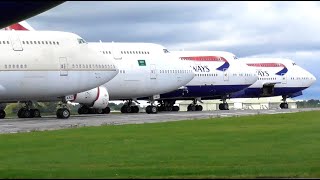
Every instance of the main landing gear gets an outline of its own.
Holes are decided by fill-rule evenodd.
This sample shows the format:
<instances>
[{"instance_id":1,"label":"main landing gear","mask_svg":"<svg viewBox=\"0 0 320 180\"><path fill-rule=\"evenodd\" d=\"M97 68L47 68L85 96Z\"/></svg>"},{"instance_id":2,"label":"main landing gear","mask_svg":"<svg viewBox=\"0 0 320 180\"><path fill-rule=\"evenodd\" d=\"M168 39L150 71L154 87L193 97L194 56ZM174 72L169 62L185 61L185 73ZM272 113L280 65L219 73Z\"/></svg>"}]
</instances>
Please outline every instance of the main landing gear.
<instances>
[{"instance_id":1,"label":"main landing gear","mask_svg":"<svg viewBox=\"0 0 320 180\"><path fill-rule=\"evenodd\" d=\"M0 119L1 119L5 118L6 114L7 113L3 110L6 108L6 103L0 103Z\"/></svg>"},{"instance_id":2,"label":"main landing gear","mask_svg":"<svg viewBox=\"0 0 320 180\"><path fill-rule=\"evenodd\" d=\"M40 112L38 109L35 109L31 108L33 105L32 101L26 101L28 102L24 102L25 106L19 109L17 115L20 118L30 118L41 117ZM0 114L1 116L1 111Z\"/></svg>"},{"instance_id":3,"label":"main landing gear","mask_svg":"<svg viewBox=\"0 0 320 180\"><path fill-rule=\"evenodd\" d=\"M286 101L287 96L285 95L282 96L283 100L282 98L283 103L280 104L280 108L283 109L288 109L288 103Z\"/></svg>"},{"instance_id":4,"label":"main landing gear","mask_svg":"<svg viewBox=\"0 0 320 180\"><path fill-rule=\"evenodd\" d=\"M151 114L156 114L158 111L158 107L154 105L154 101L155 101L153 97L154 96L150 97L150 101L151 105L147 106L146 109L146 113Z\"/></svg>"},{"instance_id":5,"label":"main landing gear","mask_svg":"<svg viewBox=\"0 0 320 180\"><path fill-rule=\"evenodd\" d=\"M57 118L60 119L66 119L70 117L70 112L67 106L67 102L63 97L61 104L60 102L58 106L61 106L57 109L56 114Z\"/></svg>"},{"instance_id":6,"label":"main landing gear","mask_svg":"<svg viewBox=\"0 0 320 180\"><path fill-rule=\"evenodd\" d=\"M174 105L176 101L177 100L160 100L158 101L160 105L158 105L158 110L159 112L164 111L178 111L180 110L179 106L174 106Z\"/></svg>"},{"instance_id":7,"label":"main landing gear","mask_svg":"<svg viewBox=\"0 0 320 180\"><path fill-rule=\"evenodd\" d=\"M189 104L187 108L187 111L202 111L203 109L202 105L197 105L197 101L200 101L200 99L195 99L194 98L193 103Z\"/></svg>"},{"instance_id":8,"label":"main landing gear","mask_svg":"<svg viewBox=\"0 0 320 180\"><path fill-rule=\"evenodd\" d=\"M109 114L110 112L110 107L107 107L103 109L101 109L89 107L86 105L82 105L78 110L78 114Z\"/></svg>"},{"instance_id":9,"label":"main landing gear","mask_svg":"<svg viewBox=\"0 0 320 180\"><path fill-rule=\"evenodd\" d=\"M133 105L132 100L128 100L127 103L124 104L121 108L121 113L138 113L139 111L139 107L135 105Z\"/></svg>"},{"instance_id":10,"label":"main landing gear","mask_svg":"<svg viewBox=\"0 0 320 180\"><path fill-rule=\"evenodd\" d=\"M226 98L225 95L222 99L223 103L220 103L219 106L219 110L229 110L229 107L227 101L226 103Z\"/></svg>"}]
</instances>

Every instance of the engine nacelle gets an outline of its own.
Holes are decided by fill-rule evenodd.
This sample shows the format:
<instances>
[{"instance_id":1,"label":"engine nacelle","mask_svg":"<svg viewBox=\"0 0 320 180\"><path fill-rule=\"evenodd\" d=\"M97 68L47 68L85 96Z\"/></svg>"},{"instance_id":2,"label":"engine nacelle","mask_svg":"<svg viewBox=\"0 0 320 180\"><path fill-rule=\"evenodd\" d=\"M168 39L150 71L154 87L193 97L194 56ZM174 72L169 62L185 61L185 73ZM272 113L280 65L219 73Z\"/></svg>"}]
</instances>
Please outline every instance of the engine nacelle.
<instances>
[{"instance_id":1,"label":"engine nacelle","mask_svg":"<svg viewBox=\"0 0 320 180\"><path fill-rule=\"evenodd\" d=\"M73 100L71 100L69 101L74 102L86 105L93 108L102 109L106 108L108 105L109 100L109 96L108 92L106 88L102 86L99 86L99 87L83 92L75 94Z\"/></svg>"}]
</instances>

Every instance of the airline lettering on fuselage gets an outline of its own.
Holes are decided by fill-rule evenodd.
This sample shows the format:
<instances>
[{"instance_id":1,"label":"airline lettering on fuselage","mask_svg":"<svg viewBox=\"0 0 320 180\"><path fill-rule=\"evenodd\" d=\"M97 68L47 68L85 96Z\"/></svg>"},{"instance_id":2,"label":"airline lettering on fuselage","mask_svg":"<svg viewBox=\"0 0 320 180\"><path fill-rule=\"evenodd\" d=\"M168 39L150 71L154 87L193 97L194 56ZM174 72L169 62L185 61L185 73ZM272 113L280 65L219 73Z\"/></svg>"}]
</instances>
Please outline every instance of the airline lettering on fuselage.
<instances>
[{"instance_id":1,"label":"airline lettering on fuselage","mask_svg":"<svg viewBox=\"0 0 320 180\"><path fill-rule=\"evenodd\" d=\"M210 70L207 66L203 66L197 65L199 66L193 66L194 71L199 72L210 72Z\"/></svg>"},{"instance_id":2,"label":"airline lettering on fuselage","mask_svg":"<svg viewBox=\"0 0 320 180\"><path fill-rule=\"evenodd\" d=\"M264 77L268 77L269 75L270 74L266 71L262 71L261 70L257 71L257 74L260 76Z\"/></svg>"}]
</instances>

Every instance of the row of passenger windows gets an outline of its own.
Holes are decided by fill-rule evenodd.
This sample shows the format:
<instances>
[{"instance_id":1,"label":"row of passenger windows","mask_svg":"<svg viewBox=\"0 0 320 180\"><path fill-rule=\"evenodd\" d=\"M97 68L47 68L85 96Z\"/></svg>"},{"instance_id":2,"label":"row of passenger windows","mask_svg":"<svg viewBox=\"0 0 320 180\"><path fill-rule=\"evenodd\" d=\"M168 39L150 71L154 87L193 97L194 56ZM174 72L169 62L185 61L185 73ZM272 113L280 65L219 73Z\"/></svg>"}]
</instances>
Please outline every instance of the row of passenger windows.
<instances>
[{"instance_id":1,"label":"row of passenger windows","mask_svg":"<svg viewBox=\"0 0 320 180\"><path fill-rule=\"evenodd\" d=\"M189 70L160 70L160 73L190 73L193 71Z\"/></svg>"},{"instance_id":2,"label":"row of passenger windows","mask_svg":"<svg viewBox=\"0 0 320 180\"><path fill-rule=\"evenodd\" d=\"M8 41L0 41L0 44L10 44L10 42Z\"/></svg>"},{"instance_id":3,"label":"row of passenger windows","mask_svg":"<svg viewBox=\"0 0 320 180\"><path fill-rule=\"evenodd\" d=\"M55 45L59 45L59 42L57 41L22 41L22 44L46 44Z\"/></svg>"},{"instance_id":4,"label":"row of passenger windows","mask_svg":"<svg viewBox=\"0 0 320 180\"><path fill-rule=\"evenodd\" d=\"M20 69L27 68L27 65L26 64L22 65L24 64L8 64L7 66L7 63L4 67L6 68L4 69Z\"/></svg>"},{"instance_id":5,"label":"row of passenger windows","mask_svg":"<svg viewBox=\"0 0 320 180\"><path fill-rule=\"evenodd\" d=\"M218 74L196 74L196 76L218 76Z\"/></svg>"},{"instance_id":6,"label":"row of passenger windows","mask_svg":"<svg viewBox=\"0 0 320 180\"><path fill-rule=\"evenodd\" d=\"M276 80L276 78L258 78L258 80Z\"/></svg>"},{"instance_id":7,"label":"row of passenger windows","mask_svg":"<svg viewBox=\"0 0 320 180\"><path fill-rule=\"evenodd\" d=\"M121 54L151 54L147 51L121 51ZM102 51L103 54L111 54L111 51Z\"/></svg>"},{"instance_id":8,"label":"row of passenger windows","mask_svg":"<svg viewBox=\"0 0 320 180\"><path fill-rule=\"evenodd\" d=\"M113 65L95 64L96 65L92 64L72 64L72 68L115 68L115 66ZM18 69L27 68L27 65L26 64L22 65L24 64L9 64L7 65L8 64L4 65L5 69ZM61 68L63 68L63 65L61 65Z\"/></svg>"},{"instance_id":9,"label":"row of passenger windows","mask_svg":"<svg viewBox=\"0 0 320 180\"><path fill-rule=\"evenodd\" d=\"M300 79L307 80L312 78L304 77L298 77L296 78L292 77L291 80L302 80Z\"/></svg>"},{"instance_id":10,"label":"row of passenger windows","mask_svg":"<svg viewBox=\"0 0 320 180\"><path fill-rule=\"evenodd\" d=\"M107 69L111 68L115 68L115 67L114 65L104 64L72 64L72 68L88 68L86 69L91 68L107 68Z\"/></svg>"},{"instance_id":11,"label":"row of passenger windows","mask_svg":"<svg viewBox=\"0 0 320 180\"><path fill-rule=\"evenodd\" d=\"M22 44L46 44L55 45L59 45L59 42L57 41L22 41ZM10 44L10 42L8 41L0 41L0 44Z\"/></svg>"},{"instance_id":12,"label":"row of passenger windows","mask_svg":"<svg viewBox=\"0 0 320 180\"><path fill-rule=\"evenodd\" d=\"M233 76L255 76L253 74L249 74L245 73L245 74L240 73L240 74L233 73Z\"/></svg>"}]
</instances>

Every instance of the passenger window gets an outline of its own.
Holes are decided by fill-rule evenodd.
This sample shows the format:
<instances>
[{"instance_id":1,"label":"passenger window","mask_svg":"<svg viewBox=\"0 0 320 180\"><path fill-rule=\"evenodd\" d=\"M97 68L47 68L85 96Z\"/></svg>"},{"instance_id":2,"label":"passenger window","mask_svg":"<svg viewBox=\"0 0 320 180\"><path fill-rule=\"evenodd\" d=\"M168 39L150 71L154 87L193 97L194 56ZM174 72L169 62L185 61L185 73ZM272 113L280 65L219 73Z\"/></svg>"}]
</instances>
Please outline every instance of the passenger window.
<instances>
[{"instance_id":1,"label":"passenger window","mask_svg":"<svg viewBox=\"0 0 320 180\"><path fill-rule=\"evenodd\" d=\"M34 44L37 44L36 40L35 42L34 40Z\"/></svg>"},{"instance_id":2,"label":"passenger window","mask_svg":"<svg viewBox=\"0 0 320 180\"><path fill-rule=\"evenodd\" d=\"M46 44L48 44L48 41L45 41Z\"/></svg>"},{"instance_id":3,"label":"passenger window","mask_svg":"<svg viewBox=\"0 0 320 180\"><path fill-rule=\"evenodd\" d=\"M59 45L59 42L57 42L57 45Z\"/></svg>"},{"instance_id":4,"label":"passenger window","mask_svg":"<svg viewBox=\"0 0 320 180\"><path fill-rule=\"evenodd\" d=\"M38 43L39 44L41 44L39 40Z\"/></svg>"},{"instance_id":5,"label":"passenger window","mask_svg":"<svg viewBox=\"0 0 320 180\"><path fill-rule=\"evenodd\" d=\"M49 42L50 46L52 44L50 40Z\"/></svg>"},{"instance_id":6,"label":"passenger window","mask_svg":"<svg viewBox=\"0 0 320 180\"><path fill-rule=\"evenodd\" d=\"M26 40L26 44L29 44L28 40L27 42Z\"/></svg>"},{"instance_id":7,"label":"passenger window","mask_svg":"<svg viewBox=\"0 0 320 180\"><path fill-rule=\"evenodd\" d=\"M109 51L109 54L111 54L111 51Z\"/></svg>"},{"instance_id":8,"label":"passenger window","mask_svg":"<svg viewBox=\"0 0 320 180\"><path fill-rule=\"evenodd\" d=\"M8 44L10 44L8 40L7 43Z\"/></svg>"},{"instance_id":9,"label":"passenger window","mask_svg":"<svg viewBox=\"0 0 320 180\"><path fill-rule=\"evenodd\" d=\"M22 40L22 44L25 44L24 40L23 42ZM1 45L1 41L0 43Z\"/></svg>"},{"instance_id":10,"label":"passenger window","mask_svg":"<svg viewBox=\"0 0 320 180\"><path fill-rule=\"evenodd\" d=\"M53 45L55 45L55 42L53 40Z\"/></svg>"},{"instance_id":11,"label":"passenger window","mask_svg":"<svg viewBox=\"0 0 320 180\"><path fill-rule=\"evenodd\" d=\"M4 40L3 43L4 44L6 44Z\"/></svg>"},{"instance_id":12,"label":"passenger window","mask_svg":"<svg viewBox=\"0 0 320 180\"><path fill-rule=\"evenodd\" d=\"M42 44L44 44L44 41L42 41Z\"/></svg>"},{"instance_id":13,"label":"passenger window","mask_svg":"<svg viewBox=\"0 0 320 180\"><path fill-rule=\"evenodd\" d=\"M33 44L32 40L31 42L30 40L30 44Z\"/></svg>"},{"instance_id":14,"label":"passenger window","mask_svg":"<svg viewBox=\"0 0 320 180\"><path fill-rule=\"evenodd\" d=\"M7 68L7 65L5 65L5 68Z\"/></svg>"}]
</instances>

